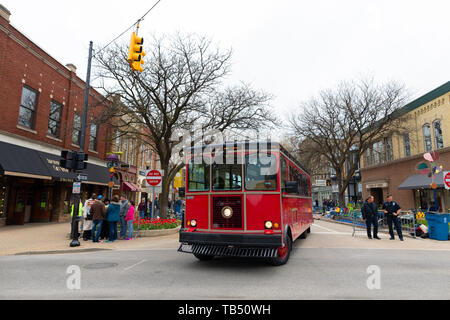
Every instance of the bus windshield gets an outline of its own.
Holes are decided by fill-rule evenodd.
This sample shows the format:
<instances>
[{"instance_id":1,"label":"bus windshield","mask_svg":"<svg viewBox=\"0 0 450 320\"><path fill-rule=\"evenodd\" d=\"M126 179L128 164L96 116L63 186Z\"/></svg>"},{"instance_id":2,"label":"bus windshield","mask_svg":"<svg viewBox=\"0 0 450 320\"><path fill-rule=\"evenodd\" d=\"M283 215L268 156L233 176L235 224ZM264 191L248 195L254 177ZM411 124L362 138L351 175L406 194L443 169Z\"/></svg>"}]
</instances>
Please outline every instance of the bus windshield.
<instances>
[{"instance_id":1,"label":"bus windshield","mask_svg":"<svg viewBox=\"0 0 450 320\"><path fill-rule=\"evenodd\" d=\"M245 160L246 176L246 180L245 185L247 190L254 191L267 191L265 190L273 191L277 190L277 162L276 155L270 153L264 155L264 159L260 158L257 153L246 156Z\"/></svg>"},{"instance_id":2,"label":"bus windshield","mask_svg":"<svg viewBox=\"0 0 450 320\"><path fill-rule=\"evenodd\" d=\"M237 191L242 190L242 165L238 164L213 164L213 191Z\"/></svg>"},{"instance_id":3,"label":"bus windshield","mask_svg":"<svg viewBox=\"0 0 450 320\"><path fill-rule=\"evenodd\" d=\"M187 167L189 167L188 178L188 191L198 192L203 191L210 191L210 165L205 163L201 164L195 164L192 160Z\"/></svg>"}]
</instances>

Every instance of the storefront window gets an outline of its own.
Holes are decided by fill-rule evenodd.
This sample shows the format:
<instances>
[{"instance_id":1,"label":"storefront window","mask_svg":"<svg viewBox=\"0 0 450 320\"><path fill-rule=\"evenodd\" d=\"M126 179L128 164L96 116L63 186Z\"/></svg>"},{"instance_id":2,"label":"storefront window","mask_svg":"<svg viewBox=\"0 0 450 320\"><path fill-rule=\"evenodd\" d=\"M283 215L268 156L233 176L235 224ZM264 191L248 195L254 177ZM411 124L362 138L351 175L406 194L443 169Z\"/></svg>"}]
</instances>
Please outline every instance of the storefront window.
<instances>
[{"instance_id":1,"label":"storefront window","mask_svg":"<svg viewBox=\"0 0 450 320\"><path fill-rule=\"evenodd\" d=\"M447 212L443 206L448 206L445 198L446 190L440 189L436 190L436 198L435 198L433 190L429 189L422 189L420 190L416 190L414 194L415 198L416 208L420 210L428 211L433 205L436 199L436 201L439 206L439 212ZM443 204L445 200L445 205Z\"/></svg>"}]
</instances>

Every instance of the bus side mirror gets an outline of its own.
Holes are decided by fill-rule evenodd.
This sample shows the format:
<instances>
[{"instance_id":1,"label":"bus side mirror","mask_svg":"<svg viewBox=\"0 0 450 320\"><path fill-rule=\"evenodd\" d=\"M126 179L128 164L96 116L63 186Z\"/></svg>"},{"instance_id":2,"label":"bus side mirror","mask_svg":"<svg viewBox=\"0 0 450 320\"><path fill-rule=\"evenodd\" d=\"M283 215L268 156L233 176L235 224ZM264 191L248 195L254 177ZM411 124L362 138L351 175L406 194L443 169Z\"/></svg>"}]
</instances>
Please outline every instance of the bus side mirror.
<instances>
[{"instance_id":1,"label":"bus side mirror","mask_svg":"<svg viewBox=\"0 0 450 320\"><path fill-rule=\"evenodd\" d=\"M298 194L299 192L299 186L298 182L294 181L290 182L286 182L286 185L283 191L286 193L291 194Z\"/></svg>"},{"instance_id":2,"label":"bus side mirror","mask_svg":"<svg viewBox=\"0 0 450 320\"><path fill-rule=\"evenodd\" d=\"M180 188L179 189L179 197L181 198L185 198L186 194L186 188L184 187Z\"/></svg>"}]
</instances>

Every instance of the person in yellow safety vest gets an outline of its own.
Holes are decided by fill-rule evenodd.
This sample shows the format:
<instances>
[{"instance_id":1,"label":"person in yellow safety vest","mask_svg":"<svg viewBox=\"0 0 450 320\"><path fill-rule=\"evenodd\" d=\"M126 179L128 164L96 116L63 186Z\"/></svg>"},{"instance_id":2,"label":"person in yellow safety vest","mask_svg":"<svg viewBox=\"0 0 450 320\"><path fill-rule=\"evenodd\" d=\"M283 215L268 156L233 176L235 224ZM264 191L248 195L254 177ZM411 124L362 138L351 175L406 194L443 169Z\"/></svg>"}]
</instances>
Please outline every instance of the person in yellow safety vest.
<instances>
[{"instance_id":1,"label":"person in yellow safety vest","mask_svg":"<svg viewBox=\"0 0 450 320\"><path fill-rule=\"evenodd\" d=\"M82 216L83 214L83 205L80 199L79 210L79 212L78 216ZM74 204L72 204L71 211L71 217L73 217L74 211Z\"/></svg>"},{"instance_id":2,"label":"person in yellow safety vest","mask_svg":"<svg viewBox=\"0 0 450 320\"><path fill-rule=\"evenodd\" d=\"M84 221L83 220L83 205L81 200L80 198L79 209L79 213L78 215L80 223L81 221L81 227L80 225L78 226L82 228L79 230L83 230ZM74 204L72 204L71 209L71 217L73 220L74 210ZM78 230L78 236L80 236L80 234Z\"/></svg>"}]
</instances>

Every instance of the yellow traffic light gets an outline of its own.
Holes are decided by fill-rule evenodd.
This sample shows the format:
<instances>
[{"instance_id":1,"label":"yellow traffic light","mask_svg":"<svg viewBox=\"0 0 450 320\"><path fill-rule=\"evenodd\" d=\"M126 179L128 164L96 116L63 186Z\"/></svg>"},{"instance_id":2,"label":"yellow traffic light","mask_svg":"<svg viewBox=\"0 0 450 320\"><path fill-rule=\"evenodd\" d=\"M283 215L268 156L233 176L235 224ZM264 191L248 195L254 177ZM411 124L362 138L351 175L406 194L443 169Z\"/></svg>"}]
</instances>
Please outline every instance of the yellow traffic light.
<instances>
[{"instance_id":1,"label":"yellow traffic light","mask_svg":"<svg viewBox=\"0 0 450 320\"><path fill-rule=\"evenodd\" d=\"M143 72L143 68L142 66L144 63L143 57L147 54L143 51L143 45L144 39L137 36L135 32L133 32L130 42L130 44L128 56L127 60L129 63L133 71L136 71Z\"/></svg>"}]
</instances>

